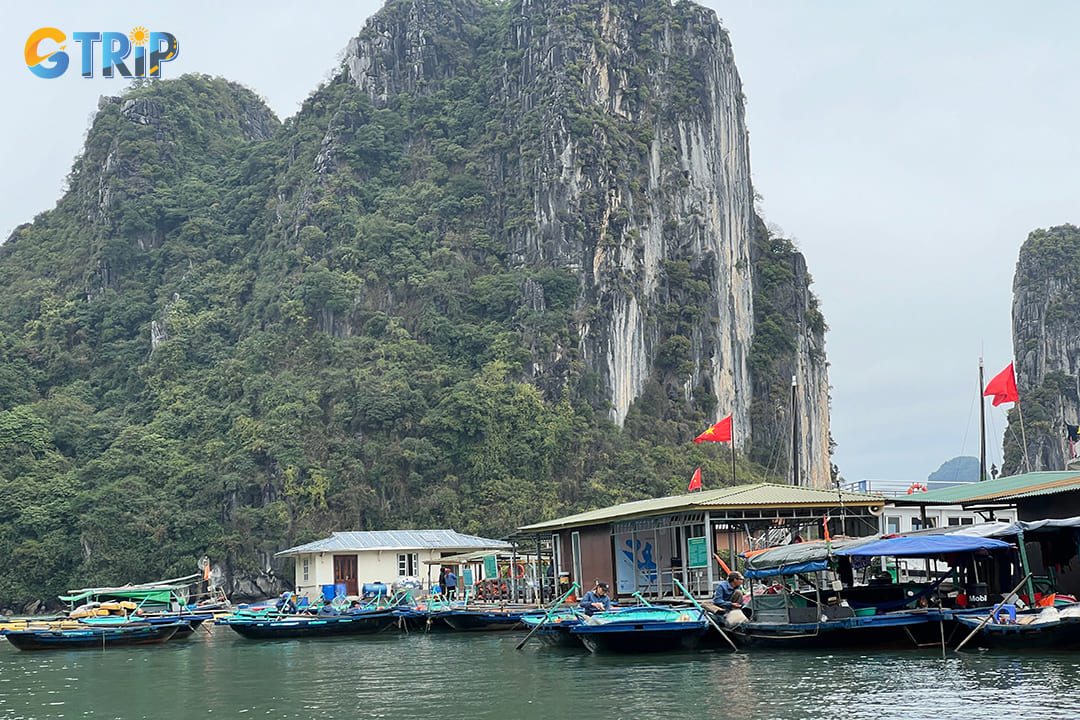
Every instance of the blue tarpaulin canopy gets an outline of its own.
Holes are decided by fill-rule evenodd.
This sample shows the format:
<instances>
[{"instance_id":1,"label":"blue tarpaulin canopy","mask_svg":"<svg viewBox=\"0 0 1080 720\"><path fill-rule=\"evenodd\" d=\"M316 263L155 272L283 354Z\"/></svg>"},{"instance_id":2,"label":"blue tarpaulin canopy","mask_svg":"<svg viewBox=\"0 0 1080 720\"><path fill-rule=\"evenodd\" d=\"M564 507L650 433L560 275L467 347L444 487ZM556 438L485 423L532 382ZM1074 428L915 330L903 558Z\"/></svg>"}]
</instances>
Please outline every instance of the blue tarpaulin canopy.
<instances>
[{"instance_id":1,"label":"blue tarpaulin canopy","mask_svg":"<svg viewBox=\"0 0 1080 720\"><path fill-rule=\"evenodd\" d=\"M951 553L997 549L1011 547L1008 543L991 538L960 535L928 535L917 537L896 537L884 539L854 547L836 550L834 554L838 556L860 556L925 557Z\"/></svg>"}]
</instances>

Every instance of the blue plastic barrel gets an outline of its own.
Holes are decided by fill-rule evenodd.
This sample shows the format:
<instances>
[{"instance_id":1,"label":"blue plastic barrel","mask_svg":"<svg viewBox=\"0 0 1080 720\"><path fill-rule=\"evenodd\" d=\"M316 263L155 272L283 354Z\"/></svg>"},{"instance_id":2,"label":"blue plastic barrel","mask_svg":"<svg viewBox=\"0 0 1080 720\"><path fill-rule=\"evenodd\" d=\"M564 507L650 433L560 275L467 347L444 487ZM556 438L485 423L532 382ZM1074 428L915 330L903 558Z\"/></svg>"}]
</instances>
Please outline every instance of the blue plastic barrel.
<instances>
[{"instance_id":1,"label":"blue plastic barrel","mask_svg":"<svg viewBox=\"0 0 1080 720\"><path fill-rule=\"evenodd\" d=\"M363 596L367 597L379 595L385 596L389 596L389 589L387 585L383 583L365 583L362 587L362 592Z\"/></svg>"}]
</instances>

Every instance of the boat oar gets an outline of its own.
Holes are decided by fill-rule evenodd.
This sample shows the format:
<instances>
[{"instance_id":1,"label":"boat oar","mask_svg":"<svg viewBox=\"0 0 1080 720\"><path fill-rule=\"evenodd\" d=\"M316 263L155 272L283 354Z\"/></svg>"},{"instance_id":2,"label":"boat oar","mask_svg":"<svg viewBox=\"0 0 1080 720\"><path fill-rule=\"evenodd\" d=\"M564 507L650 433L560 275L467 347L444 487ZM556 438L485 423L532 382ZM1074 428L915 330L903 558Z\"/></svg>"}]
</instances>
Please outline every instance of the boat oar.
<instances>
[{"instance_id":1,"label":"boat oar","mask_svg":"<svg viewBox=\"0 0 1080 720\"><path fill-rule=\"evenodd\" d=\"M993 607L989 614L971 631L967 637L956 646L955 651L959 652L968 641L977 634L982 627L995 617L1000 607L1004 605L1004 600ZM1005 595L1006 599L1020 590L1032 574L1029 572L1009 593Z\"/></svg>"},{"instance_id":2,"label":"boat oar","mask_svg":"<svg viewBox=\"0 0 1080 720\"><path fill-rule=\"evenodd\" d=\"M686 589L678 579L673 577L674 582L684 594L700 612L701 616L705 618L720 634L731 646L733 650L737 651L737 647L731 639L721 628L710 615Z\"/></svg>"},{"instance_id":3,"label":"boat oar","mask_svg":"<svg viewBox=\"0 0 1080 720\"><path fill-rule=\"evenodd\" d=\"M576 582L571 585L569 589L559 600L555 602L547 612L544 617L527 635L516 647L517 650L521 650L529 640L540 628L544 624L550 619L551 615L575 590L580 589Z\"/></svg>"}]
</instances>

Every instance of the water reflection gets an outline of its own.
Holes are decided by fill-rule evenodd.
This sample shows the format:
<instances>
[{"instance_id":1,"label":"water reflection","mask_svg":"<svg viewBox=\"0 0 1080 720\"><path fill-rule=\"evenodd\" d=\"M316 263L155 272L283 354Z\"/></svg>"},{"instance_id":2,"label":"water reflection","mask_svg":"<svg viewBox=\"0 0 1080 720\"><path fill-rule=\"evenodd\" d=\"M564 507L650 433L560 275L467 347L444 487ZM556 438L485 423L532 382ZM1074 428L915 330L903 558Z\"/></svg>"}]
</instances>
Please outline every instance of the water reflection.
<instances>
[{"instance_id":1,"label":"water reflection","mask_svg":"<svg viewBox=\"0 0 1080 720\"><path fill-rule=\"evenodd\" d=\"M222 628L162 647L76 652L21 653L6 644L0 645L0 718L165 718L270 716L280 718L567 718L586 715L592 718L678 717L831 720L835 718L898 720L932 716L946 720L967 720L1018 715L1048 719L1080 718L1080 653L1013 655L980 652L942 657L932 651L887 653L703 652L658 656L624 657L555 650L534 644L515 651L520 634L423 634L283 642L247 641Z\"/></svg>"}]
</instances>

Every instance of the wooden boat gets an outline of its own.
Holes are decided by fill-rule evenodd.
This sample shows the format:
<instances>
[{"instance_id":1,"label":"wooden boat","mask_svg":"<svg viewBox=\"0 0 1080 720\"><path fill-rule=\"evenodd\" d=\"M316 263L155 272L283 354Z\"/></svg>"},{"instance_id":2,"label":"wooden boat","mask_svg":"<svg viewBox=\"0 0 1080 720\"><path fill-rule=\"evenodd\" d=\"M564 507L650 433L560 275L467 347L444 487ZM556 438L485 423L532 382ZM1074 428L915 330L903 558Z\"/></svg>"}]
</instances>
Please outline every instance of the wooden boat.
<instances>
[{"instance_id":1,"label":"wooden boat","mask_svg":"<svg viewBox=\"0 0 1080 720\"><path fill-rule=\"evenodd\" d=\"M142 615L127 618L112 616L87 617L77 622L91 626L101 626L118 625L134 621L148 623L152 625L165 625L179 623L176 631L170 639L174 640L183 639L189 637L207 620L213 620L213 614L180 614L160 613L162 614Z\"/></svg>"},{"instance_id":2,"label":"wooden boat","mask_svg":"<svg viewBox=\"0 0 1080 720\"><path fill-rule=\"evenodd\" d=\"M952 635L954 613L947 609L913 607L923 598L927 601L947 575L937 581L912 588L895 585L883 588L841 586L839 582L827 584L820 574L854 558L869 558L881 556L912 558L933 558L1009 548L1009 544L992 538L951 535L927 535L916 537L866 538L839 540L828 543L804 543L779 547L756 554L748 559L746 577L751 578L787 577L788 581L776 586L776 593L752 595L749 600L750 618L731 619L742 613L731 613L722 618L732 636L742 645L778 648L868 648L941 646L943 632ZM791 578L812 578L808 592L793 589ZM856 598L875 598L874 602L856 602Z\"/></svg>"},{"instance_id":3,"label":"wooden boat","mask_svg":"<svg viewBox=\"0 0 1080 720\"><path fill-rule=\"evenodd\" d=\"M676 609L652 606L642 606L614 610L597 614L586 618L577 626L570 629L570 634L579 639L592 653L651 653L693 649L699 645L709 626L703 612L695 609Z\"/></svg>"},{"instance_id":4,"label":"wooden boat","mask_svg":"<svg viewBox=\"0 0 1080 720\"><path fill-rule=\"evenodd\" d=\"M397 626L407 632L448 631L452 628L444 622L443 618L451 612L450 608L442 608L422 606L404 607L395 608L394 613L397 618Z\"/></svg>"},{"instance_id":5,"label":"wooden boat","mask_svg":"<svg viewBox=\"0 0 1080 720\"><path fill-rule=\"evenodd\" d=\"M1007 608L992 608L977 612L956 613L953 618L968 632L977 629L973 642L982 647L1009 649L1013 650L1040 649L1080 650L1080 602L1069 605L1043 608L1010 613Z\"/></svg>"},{"instance_id":6,"label":"wooden boat","mask_svg":"<svg viewBox=\"0 0 1080 720\"><path fill-rule=\"evenodd\" d=\"M535 629L535 636L547 646L580 649L584 647L579 637L572 634L572 629L579 626L582 622L583 616L573 609L557 610L549 615L542 611L528 614L522 617L522 622L529 631Z\"/></svg>"},{"instance_id":7,"label":"wooden boat","mask_svg":"<svg viewBox=\"0 0 1080 720\"><path fill-rule=\"evenodd\" d=\"M331 615L234 615L216 620L216 624L226 625L242 636L255 639L285 639L378 633L394 625L397 619L393 610L383 609Z\"/></svg>"},{"instance_id":8,"label":"wooden boat","mask_svg":"<svg viewBox=\"0 0 1080 720\"><path fill-rule=\"evenodd\" d=\"M99 649L107 647L161 643L168 640L186 624L178 621L158 624L142 622L131 622L93 625L83 624L75 628L56 628L13 630L4 630L3 635L16 647L21 650L71 649Z\"/></svg>"},{"instance_id":9,"label":"wooden boat","mask_svg":"<svg viewBox=\"0 0 1080 720\"><path fill-rule=\"evenodd\" d=\"M195 611L201 614L229 603L219 588L215 588L213 595L200 594L194 589L203 583L201 574L148 583L88 588L68 591L67 595L60 596L60 600L69 603L73 615L79 608L95 604L116 603L126 604L133 603L129 609L139 609L147 613ZM192 600L201 601L206 606L200 609Z\"/></svg>"},{"instance_id":10,"label":"wooden boat","mask_svg":"<svg viewBox=\"0 0 1080 720\"><path fill-rule=\"evenodd\" d=\"M528 611L521 609L499 608L455 608L442 615L442 620L454 630L463 631L496 631L513 630L519 628L523 617Z\"/></svg>"}]
</instances>

